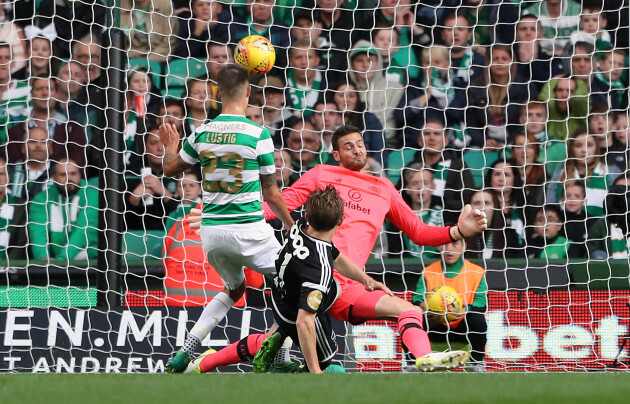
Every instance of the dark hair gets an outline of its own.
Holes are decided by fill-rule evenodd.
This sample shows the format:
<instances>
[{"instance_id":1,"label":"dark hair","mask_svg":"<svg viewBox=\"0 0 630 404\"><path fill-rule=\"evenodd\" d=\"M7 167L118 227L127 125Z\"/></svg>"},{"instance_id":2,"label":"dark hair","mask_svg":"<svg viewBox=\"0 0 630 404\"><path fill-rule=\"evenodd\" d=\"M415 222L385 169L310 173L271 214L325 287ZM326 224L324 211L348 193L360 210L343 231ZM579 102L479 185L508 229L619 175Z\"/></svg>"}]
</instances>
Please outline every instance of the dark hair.
<instances>
[{"instance_id":1,"label":"dark hair","mask_svg":"<svg viewBox=\"0 0 630 404\"><path fill-rule=\"evenodd\" d=\"M446 125L444 120L440 118L437 114L427 114L427 117L421 131L425 129L427 124L430 123L435 123L439 125L445 130L446 130Z\"/></svg>"},{"instance_id":2,"label":"dark hair","mask_svg":"<svg viewBox=\"0 0 630 404\"><path fill-rule=\"evenodd\" d=\"M317 190L311 193L305 205L307 218L311 227L318 231L327 231L332 229L343 221L344 204L338 192L330 183L324 190Z\"/></svg>"},{"instance_id":3,"label":"dark hair","mask_svg":"<svg viewBox=\"0 0 630 404\"><path fill-rule=\"evenodd\" d=\"M160 108L164 108L164 111L166 111L168 107L175 106L180 107L184 115L186 111L184 102L180 99L170 98L166 98L160 106Z\"/></svg>"},{"instance_id":4,"label":"dark hair","mask_svg":"<svg viewBox=\"0 0 630 404\"><path fill-rule=\"evenodd\" d=\"M590 122L590 119L598 115L602 115L606 114L607 115L611 112L609 108L606 104L597 104L592 107L586 120Z\"/></svg>"},{"instance_id":5,"label":"dark hair","mask_svg":"<svg viewBox=\"0 0 630 404\"><path fill-rule=\"evenodd\" d=\"M155 120L153 119L145 119L144 122L144 129L145 135L149 135L148 134L153 132L154 131L159 130L159 126ZM144 136L146 142L146 140L147 136Z\"/></svg>"},{"instance_id":6,"label":"dark hair","mask_svg":"<svg viewBox=\"0 0 630 404\"><path fill-rule=\"evenodd\" d=\"M517 22L517 23L526 20L533 20L537 22L539 21L538 16L537 16L534 14L524 14L523 16L522 14Z\"/></svg>"},{"instance_id":7,"label":"dark hair","mask_svg":"<svg viewBox=\"0 0 630 404\"><path fill-rule=\"evenodd\" d=\"M203 76L196 77L192 77L187 80L186 83L185 87L186 87L185 91L182 95L182 97L188 98L190 96L191 90L192 85L198 82L199 82L203 83L207 85L208 79L207 75L201 75Z\"/></svg>"},{"instance_id":8,"label":"dark hair","mask_svg":"<svg viewBox=\"0 0 630 404\"><path fill-rule=\"evenodd\" d=\"M431 173L432 177L436 176L435 175L435 171L431 167L426 165L422 162L418 161L415 161L403 168L401 177L397 184L395 184L396 189L401 192L401 195L403 199L408 206L412 207L412 198L408 193L403 191L407 190L410 180L412 176L419 172L427 171Z\"/></svg>"},{"instance_id":9,"label":"dark hair","mask_svg":"<svg viewBox=\"0 0 630 404\"><path fill-rule=\"evenodd\" d=\"M339 111L343 119L345 124L351 125L357 127L362 131L365 130L365 118L364 116L367 109L364 100L362 102L357 92L357 104L353 110L346 109L341 111ZM358 92L355 83L344 81L340 81L330 85L326 91L326 95L325 97L329 103L336 105L334 98L335 93L340 93L339 88L344 85L354 87L351 91ZM336 108L342 108L338 104ZM349 90L347 88L344 92Z\"/></svg>"},{"instance_id":10,"label":"dark hair","mask_svg":"<svg viewBox=\"0 0 630 404\"><path fill-rule=\"evenodd\" d=\"M586 197L586 187L583 181L579 180L569 180L565 182L564 183L562 189L562 193L566 198L566 190L571 187L577 186L581 189L585 199ZM620 177L616 178L619 179Z\"/></svg>"},{"instance_id":11,"label":"dark hair","mask_svg":"<svg viewBox=\"0 0 630 404\"><path fill-rule=\"evenodd\" d=\"M314 17L312 13L306 10L300 9L298 10L300 11L296 11L293 18L294 22L294 23L301 19L307 19L311 21L312 22L314 22Z\"/></svg>"},{"instance_id":12,"label":"dark hair","mask_svg":"<svg viewBox=\"0 0 630 404\"><path fill-rule=\"evenodd\" d=\"M400 32L398 28L392 23L380 22L378 22L372 30L370 35L371 39L371 42L373 42L374 38L379 32L383 30L387 30L391 29L391 30L396 32L396 34L400 39Z\"/></svg>"},{"instance_id":13,"label":"dark hair","mask_svg":"<svg viewBox=\"0 0 630 404\"><path fill-rule=\"evenodd\" d=\"M226 47L231 51L232 50L232 46L231 46L228 44L227 44L213 40L209 40L206 46L206 48L209 55L210 49L210 48L215 46Z\"/></svg>"},{"instance_id":14,"label":"dark hair","mask_svg":"<svg viewBox=\"0 0 630 404\"><path fill-rule=\"evenodd\" d=\"M56 78L53 77L49 75L41 75L37 76L34 76L30 78L30 80L31 90L37 80L49 80L52 86L53 84L56 91L58 88L58 84Z\"/></svg>"},{"instance_id":15,"label":"dark hair","mask_svg":"<svg viewBox=\"0 0 630 404\"><path fill-rule=\"evenodd\" d=\"M338 151L339 149L339 139L345 136L353 133L357 133L361 135L361 131L357 127L350 125L342 125L336 129L333 134L331 141L333 148L333 150Z\"/></svg>"},{"instance_id":16,"label":"dark hair","mask_svg":"<svg viewBox=\"0 0 630 404\"><path fill-rule=\"evenodd\" d=\"M617 111L617 112L614 116L614 120L612 121L616 124L617 124L619 119L623 117L626 117L628 120L628 110L623 110L621 111Z\"/></svg>"},{"instance_id":17,"label":"dark hair","mask_svg":"<svg viewBox=\"0 0 630 404\"><path fill-rule=\"evenodd\" d=\"M518 133L514 138L510 147L511 148L515 147L514 143L517 138L524 136L525 138L525 143L522 147L526 147L529 145L533 145L535 149L535 160L531 170L527 175L525 179L521 178L521 180L524 180L525 192L528 193L531 191L542 182L546 181L545 174L545 169L544 164L536 162L541 150L541 142L534 137L534 135L530 134ZM515 166L517 165L514 156L509 161ZM525 164L527 166L526 161Z\"/></svg>"},{"instance_id":18,"label":"dark hair","mask_svg":"<svg viewBox=\"0 0 630 404\"><path fill-rule=\"evenodd\" d=\"M561 208L557 205L553 204L546 204L543 206L541 206L535 209L532 219L535 221L535 219L539 212L543 212L543 216L544 214L546 217L546 212L555 212L558 217L560 223L564 223L565 221L565 217L564 213ZM564 233L564 229L559 233Z\"/></svg>"},{"instance_id":19,"label":"dark hair","mask_svg":"<svg viewBox=\"0 0 630 404\"><path fill-rule=\"evenodd\" d=\"M465 253L466 258L482 258L482 251L486 246L486 241L492 237L493 241L493 257L502 256L506 247L509 243L506 239L504 232L506 225L505 217L500 206L499 196L496 191L490 188L484 189L475 189L469 194L469 204L475 194L480 193L488 193L491 195L494 207L493 210L492 220L485 231L474 235L466 239L468 249ZM514 255L514 251L509 251L505 251L506 256L510 257Z\"/></svg>"},{"instance_id":20,"label":"dark hair","mask_svg":"<svg viewBox=\"0 0 630 404\"><path fill-rule=\"evenodd\" d=\"M196 181L201 181L201 176L198 170L192 169L187 169L181 174L180 179L182 179L188 175L192 175L194 176Z\"/></svg>"},{"instance_id":21,"label":"dark hair","mask_svg":"<svg viewBox=\"0 0 630 404\"><path fill-rule=\"evenodd\" d=\"M486 175L484 179L484 183L486 187L491 187L492 176L498 164L506 164L511 170L513 175L514 181L511 194L512 198L511 205L514 207L524 207L525 201L523 186L523 181L517 168L508 161L505 161L502 159L496 161L491 165L488 168Z\"/></svg>"},{"instance_id":22,"label":"dark hair","mask_svg":"<svg viewBox=\"0 0 630 404\"><path fill-rule=\"evenodd\" d=\"M306 38L302 38L292 43L291 46L288 51L289 53L289 57L292 57L295 50L306 50L310 51L311 50L315 51L316 54L317 52L316 48L313 45L310 39Z\"/></svg>"},{"instance_id":23,"label":"dark hair","mask_svg":"<svg viewBox=\"0 0 630 404\"><path fill-rule=\"evenodd\" d=\"M541 100L537 98L532 98L521 106L520 111L521 114L527 114L530 108L531 109L536 108L540 108L544 109L546 114L548 115L549 114L547 102Z\"/></svg>"},{"instance_id":24,"label":"dark hair","mask_svg":"<svg viewBox=\"0 0 630 404\"><path fill-rule=\"evenodd\" d=\"M582 3L582 9L584 10L589 9L587 10L591 10L602 13L603 8L603 1L601 0L583 0Z\"/></svg>"},{"instance_id":25,"label":"dark hair","mask_svg":"<svg viewBox=\"0 0 630 404\"><path fill-rule=\"evenodd\" d=\"M246 68L240 65L233 63L224 65L226 66L220 70L217 76L217 81L221 98L226 101L231 100L236 100L244 96L243 91L244 87L246 89L249 84L248 72Z\"/></svg>"},{"instance_id":26,"label":"dark hair","mask_svg":"<svg viewBox=\"0 0 630 404\"><path fill-rule=\"evenodd\" d=\"M577 41L570 49L570 56L574 56L578 48L582 48L586 53L590 55L593 54L593 53L595 49L594 45L588 42L581 41Z\"/></svg>"},{"instance_id":27,"label":"dark hair","mask_svg":"<svg viewBox=\"0 0 630 404\"><path fill-rule=\"evenodd\" d=\"M0 48L8 48L10 51L12 48L10 44L6 42L0 41Z\"/></svg>"},{"instance_id":28,"label":"dark hair","mask_svg":"<svg viewBox=\"0 0 630 404\"><path fill-rule=\"evenodd\" d=\"M466 19L467 23L467 24L466 28L470 30L472 29L471 24L470 17L467 15L458 11L454 11L447 14L447 15L443 17L442 25L445 25L448 20L455 19L462 17Z\"/></svg>"},{"instance_id":29,"label":"dark hair","mask_svg":"<svg viewBox=\"0 0 630 404\"><path fill-rule=\"evenodd\" d=\"M579 136L585 134L589 134L588 130L586 126L579 126L572 132L567 140L574 139Z\"/></svg>"},{"instance_id":30,"label":"dark hair","mask_svg":"<svg viewBox=\"0 0 630 404\"><path fill-rule=\"evenodd\" d=\"M73 59L70 59L70 60L60 63L56 67L56 72L53 76L54 78L58 80L59 78L59 74L62 68L63 68L68 65L73 64L80 66L82 69L82 67L81 63Z\"/></svg>"},{"instance_id":31,"label":"dark hair","mask_svg":"<svg viewBox=\"0 0 630 404\"><path fill-rule=\"evenodd\" d=\"M493 213L492 221L488 225L487 229L490 230L503 229L504 223L503 216L500 211L501 211L499 197L497 193L494 189L490 188L473 188L465 198L465 203L470 204L474 196L478 193L486 193L486 192L490 194L494 205L493 209L494 215Z\"/></svg>"}]
</instances>

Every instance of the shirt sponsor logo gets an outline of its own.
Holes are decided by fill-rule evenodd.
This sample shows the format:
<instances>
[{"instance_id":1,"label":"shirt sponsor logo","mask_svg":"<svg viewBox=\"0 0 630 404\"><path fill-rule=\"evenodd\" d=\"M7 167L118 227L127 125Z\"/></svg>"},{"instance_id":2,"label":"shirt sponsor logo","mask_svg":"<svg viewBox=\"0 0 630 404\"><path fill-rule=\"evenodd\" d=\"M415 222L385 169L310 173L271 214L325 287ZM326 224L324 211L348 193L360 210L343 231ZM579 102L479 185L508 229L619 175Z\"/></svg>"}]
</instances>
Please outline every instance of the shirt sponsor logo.
<instances>
[{"instance_id":1,"label":"shirt sponsor logo","mask_svg":"<svg viewBox=\"0 0 630 404\"><path fill-rule=\"evenodd\" d=\"M241 132L246 130L247 126L245 123L231 123L217 122L213 122L206 125L206 130L211 131L221 131L219 132L228 131Z\"/></svg>"},{"instance_id":2,"label":"shirt sponsor logo","mask_svg":"<svg viewBox=\"0 0 630 404\"><path fill-rule=\"evenodd\" d=\"M371 208L366 208L357 203L353 203L350 201L344 201L344 205L345 209L356 210L367 214L371 214Z\"/></svg>"},{"instance_id":3,"label":"shirt sponsor logo","mask_svg":"<svg viewBox=\"0 0 630 404\"><path fill-rule=\"evenodd\" d=\"M313 310L317 310L321 304L323 297L322 292L318 290L312 290L307 297L307 305Z\"/></svg>"},{"instance_id":4,"label":"shirt sponsor logo","mask_svg":"<svg viewBox=\"0 0 630 404\"><path fill-rule=\"evenodd\" d=\"M354 189L350 189L348 192L348 196L352 201L359 202L362 200L362 196L360 192L358 190Z\"/></svg>"}]
</instances>

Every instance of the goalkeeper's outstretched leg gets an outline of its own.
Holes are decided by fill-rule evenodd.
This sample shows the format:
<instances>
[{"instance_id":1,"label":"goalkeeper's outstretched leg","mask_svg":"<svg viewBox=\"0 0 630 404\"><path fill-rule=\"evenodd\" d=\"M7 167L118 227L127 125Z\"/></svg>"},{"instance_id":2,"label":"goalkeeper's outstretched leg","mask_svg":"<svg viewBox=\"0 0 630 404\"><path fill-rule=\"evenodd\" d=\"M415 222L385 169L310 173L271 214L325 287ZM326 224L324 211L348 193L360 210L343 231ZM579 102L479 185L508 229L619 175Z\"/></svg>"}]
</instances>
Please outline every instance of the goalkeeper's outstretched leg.
<instances>
[{"instance_id":1,"label":"goalkeeper's outstretched leg","mask_svg":"<svg viewBox=\"0 0 630 404\"><path fill-rule=\"evenodd\" d=\"M330 312L334 318L354 324L358 324L372 320L385 320L397 322L400 336L403 346L416 360L416 364L420 363L419 370L428 371L442 369L453 369L463 366L468 361L469 355L466 351L452 351L444 354L433 353L429 338L423 326L423 314L422 309L401 298L388 295L379 290L373 291L367 291L359 282L347 281L342 287L342 293L339 299L331 307ZM418 360L424 358L422 362Z\"/></svg>"}]
</instances>

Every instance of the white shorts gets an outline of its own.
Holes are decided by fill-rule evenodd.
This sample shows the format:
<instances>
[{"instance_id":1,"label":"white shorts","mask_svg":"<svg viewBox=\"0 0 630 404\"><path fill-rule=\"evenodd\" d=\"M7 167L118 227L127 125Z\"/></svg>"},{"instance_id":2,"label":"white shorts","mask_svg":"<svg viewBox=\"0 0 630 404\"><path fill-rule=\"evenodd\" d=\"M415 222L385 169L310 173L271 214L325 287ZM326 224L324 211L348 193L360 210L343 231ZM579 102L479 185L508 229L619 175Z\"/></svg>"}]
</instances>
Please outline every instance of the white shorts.
<instances>
[{"instance_id":1,"label":"white shorts","mask_svg":"<svg viewBox=\"0 0 630 404\"><path fill-rule=\"evenodd\" d=\"M275 237L273 228L264 221L255 223L236 224L213 226L201 226L201 233L202 246L207 255L209 263L213 266L222 279L226 288L230 290L234 290L245 281L244 266L264 275L274 275L276 271L275 266L275 261L281 246Z\"/></svg>"}]
</instances>

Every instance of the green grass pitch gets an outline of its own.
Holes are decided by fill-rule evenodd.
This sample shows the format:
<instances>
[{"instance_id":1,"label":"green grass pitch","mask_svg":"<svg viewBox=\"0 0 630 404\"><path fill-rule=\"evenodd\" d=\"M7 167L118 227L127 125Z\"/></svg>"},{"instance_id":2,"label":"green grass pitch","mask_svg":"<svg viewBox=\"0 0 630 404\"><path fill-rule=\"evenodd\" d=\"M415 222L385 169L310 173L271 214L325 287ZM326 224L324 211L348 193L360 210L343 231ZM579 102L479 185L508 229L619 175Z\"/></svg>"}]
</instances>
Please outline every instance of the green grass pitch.
<instances>
[{"instance_id":1,"label":"green grass pitch","mask_svg":"<svg viewBox=\"0 0 630 404\"><path fill-rule=\"evenodd\" d=\"M333 403L357 404L372 403L384 404L405 403L597 403L630 403L630 373L496 373L474 374L457 372L453 373L411 374L341 374L319 375L297 374L220 374L214 373L202 375L132 374L104 374L82 375L57 374L43 375L21 374L0 374L0 397L2 402L45 403L216 403L226 404L239 403L257 404L306 403L324 404Z\"/></svg>"}]
</instances>

